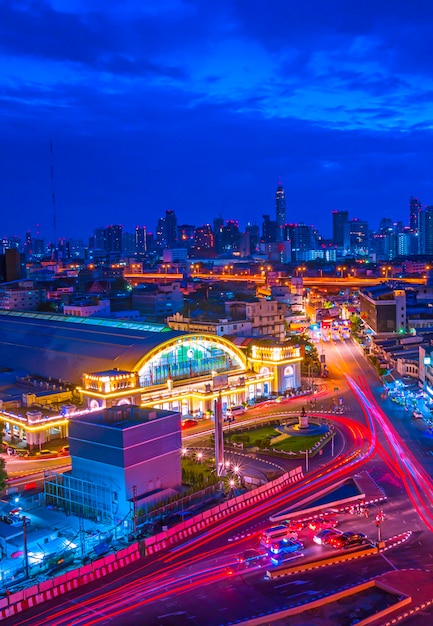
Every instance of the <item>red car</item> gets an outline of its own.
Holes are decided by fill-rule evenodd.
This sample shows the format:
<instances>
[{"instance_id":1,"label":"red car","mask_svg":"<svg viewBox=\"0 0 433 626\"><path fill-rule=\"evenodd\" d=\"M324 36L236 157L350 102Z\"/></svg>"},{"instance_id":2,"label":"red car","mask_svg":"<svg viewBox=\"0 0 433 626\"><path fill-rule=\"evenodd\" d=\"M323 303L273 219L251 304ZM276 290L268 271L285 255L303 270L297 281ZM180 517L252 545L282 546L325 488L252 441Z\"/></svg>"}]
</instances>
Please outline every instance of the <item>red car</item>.
<instances>
[{"instance_id":1,"label":"red car","mask_svg":"<svg viewBox=\"0 0 433 626\"><path fill-rule=\"evenodd\" d=\"M187 419L183 421L182 421L181 425L182 429L184 429L192 427L197 425L198 423L198 421L194 419Z\"/></svg>"},{"instance_id":2,"label":"red car","mask_svg":"<svg viewBox=\"0 0 433 626\"><path fill-rule=\"evenodd\" d=\"M287 525L288 526L288 530L295 532L300 532L305 526L304 522L294 520L290 520Z\"/></svg>"},{"instance_id":3,"label":"red car","mask_svg":"<svg viewBox=\"0 0 433 626\"><path fill-rule=\"evenodd\" d=\"M331 528L335 528L338 524L337 520L327 517L318 517L314 519L309 523L309 528L314 531L317 532L321 530Z\"/></svg>"}]
</instances>

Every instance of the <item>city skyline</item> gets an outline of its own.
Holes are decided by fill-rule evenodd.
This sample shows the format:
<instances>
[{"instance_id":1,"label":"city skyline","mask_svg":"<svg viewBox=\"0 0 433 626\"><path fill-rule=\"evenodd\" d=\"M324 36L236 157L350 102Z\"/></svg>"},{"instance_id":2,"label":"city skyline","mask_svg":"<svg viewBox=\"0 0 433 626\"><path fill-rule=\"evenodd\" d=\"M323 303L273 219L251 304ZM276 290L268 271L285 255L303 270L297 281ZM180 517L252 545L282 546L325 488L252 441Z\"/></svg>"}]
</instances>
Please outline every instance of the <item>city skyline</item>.
<instances>
[{"instance_id":1,"label":"city skyline","mask_svg":"<svg viewBox=\"0 0 433 626\"><path fill-rule=\"evenodd\" d=\"M427 59L433 7L421 4L415 12L405 2L394 3L392 12L369 3L358 10L337 1L324 13L317 1L301 7L274 0L266 5L227 1L214 5L176 0L134 3L71 2L67 0L42 0L36 4L24 0L18 5L0 1L2 111L5 124L1 149L4 181L0 193L2 210L1 235L36 231L36 223L47 240L54 236L52 196L54 192L57 237L84 237L84 232L103 224L122 223L129 232L139 223L154 229L155 217L173 209L181 222L202 224L217 216L261 224L261 215L275 213L275 188L281 179L285 189L287 221L313 224L328 238L331 234L331 211L346 211L377 226L378 215L408 222L409 196L417 196L424 205L433 203L433 184L429 170L431 135L430 104L431 72Z\"/></svg>"}]
</instances>

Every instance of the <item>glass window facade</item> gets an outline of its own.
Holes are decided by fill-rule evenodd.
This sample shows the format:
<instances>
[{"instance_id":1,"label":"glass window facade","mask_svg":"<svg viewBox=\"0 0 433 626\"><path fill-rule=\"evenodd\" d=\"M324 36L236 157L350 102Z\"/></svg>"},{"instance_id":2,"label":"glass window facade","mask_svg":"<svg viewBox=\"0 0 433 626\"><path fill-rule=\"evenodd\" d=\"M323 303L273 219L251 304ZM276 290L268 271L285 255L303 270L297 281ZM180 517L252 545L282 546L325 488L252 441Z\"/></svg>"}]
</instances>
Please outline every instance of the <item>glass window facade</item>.
<instances>
[{"instance_id":1,"label":"glass window facade","mask_svg":"<svg viewBox=\"0 0 433 626\"><path fill-rule=\"evenodd\" d=\"M213 372L228 372L238 370L244 370L245 366L237 354L224 345L201 336L191 336L177 340L174 344L163 349L147 361L139 372L140 386L145 387L164 383L170 378L174 380L183 380L209 374Z\"/></svg>"}]
</instances>

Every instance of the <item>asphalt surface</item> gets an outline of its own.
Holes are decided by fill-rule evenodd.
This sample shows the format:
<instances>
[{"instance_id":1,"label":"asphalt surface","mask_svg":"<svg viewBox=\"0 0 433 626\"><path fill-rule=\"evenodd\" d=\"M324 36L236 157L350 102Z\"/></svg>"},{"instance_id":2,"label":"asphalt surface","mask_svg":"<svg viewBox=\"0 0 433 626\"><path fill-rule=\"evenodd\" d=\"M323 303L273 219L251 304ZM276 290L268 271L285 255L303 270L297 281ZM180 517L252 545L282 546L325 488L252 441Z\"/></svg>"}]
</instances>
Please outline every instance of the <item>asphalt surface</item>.
<instances>
[{"instance_id":1,"label":"asphalt surface","mask_svg":"<svg viewBox=\"0 0 433 626\"><path fill-rule=\"evenodd\" d=\"M433 569L433 536L417 513L400 477L376 454L363 467L386 493L388 500L381 506L386 516L381 528L384 539L410 530L411 534L406 541L382 554L282 578L270 580L266 574L269 564L247 570L239 569L235 558L248 548L257 547L259 531L269 525L269 510L258 511L243 523L221 523L218 532L204 532L202 537L194 539L187 548L177 548L148 561L144 560L112 576L62 597L56 602L24 613L20 619L8 620L4 623L49 624L143 624L154 626L210 625L220 626L255 616L272 614L299 602L309 602L325 592L331 593L349 584L354 585L390 571L418 568ZM368 364L358 347L351 342L328 343L324 347L330 376L326 381L328 393L322 404L332 406L334 396L343 398L349 422L365 424L365 418L344 375L349 374L355 381L364 377L403 441L407 443L417 460L431 473L433 469L432 439L421 421L414 421L403 408L390 401L380 399L382 387L374 371ZM338 526L343 530L354 530L365 533L372 539L376 539L375 506L369 518L341 514ZM310 531L302 531L306 554L321 557L333 549L313 544ZM433 610L425 609L422 615L407 622L411 624L433 623ZM316 457L310 469L312 473L332 460L328 447L326 456ZM393 446L384 431L378 428L378 442L390 453ZM280 504L275 501L274 512ZM66 612L60 617L59 609Z\"/></svg>"}]
</instances>

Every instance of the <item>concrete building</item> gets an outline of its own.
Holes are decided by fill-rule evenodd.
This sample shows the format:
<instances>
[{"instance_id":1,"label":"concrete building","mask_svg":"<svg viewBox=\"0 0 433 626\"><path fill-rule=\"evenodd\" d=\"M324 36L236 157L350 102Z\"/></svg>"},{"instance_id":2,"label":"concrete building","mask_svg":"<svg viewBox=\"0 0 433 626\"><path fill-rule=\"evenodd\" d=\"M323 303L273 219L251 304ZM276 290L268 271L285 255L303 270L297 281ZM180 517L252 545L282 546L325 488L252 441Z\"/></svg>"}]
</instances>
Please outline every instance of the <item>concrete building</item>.
<instances>
[{"instance_id":1,"label":"concrete building","mask_svg":"<svg viewBox=\"0 0 433 626\"><path fill-rule=\"evenodd\" d=\"M110 317L111 313L110 300L106 299L101 299L96 302L94 301L84 301L80 303L68 305L65 305L63 311L65 315L77 317Z\"/></svg>"},{"instance_id":2,"label":"concrete building","mask_svg":"<svg viewBox=\"0 0 433 626\"><path fill-rule=\"evenodd\" d=\"M167 324L171 329L185 332L200 333L211 333L220 336L240 336L245 337L252 336L252 322L249 320L233 320L225 318L214 320L200 320L184 316L180 313L176 313L175 315L167 317Z\"/></svg>"},{"instance_id":3,"label":"concrete building","mask_svg":"<svg viewBox=\"0 0 433 626\"><path fill-rule=\"evenodd\" d=\"M392 334L398 332L405 332L407 327L406 306L406 292L402 289L397 289L390 283L384 283L379 285L361 290L359 298L360 300L360 315L363 320L375 334Z\"/></svg>"},{"instance_id":4,"label":"concrete building","mask_svg":"<svg viewBox=\"0 0 433 626\"><path fill-rule=\"evenodd\" d=\"M182 310L184 301L184 297L181 288L180 282L174 281L158 284L145 284L135 288L132 293L132 308L139 311L140 315L150 319L161 320L165 320L166 317Z\"/></svg>"},{"instance_id":5,"label":"concrete building","mask_svg":"<svg viewBox=\"0 0 433 626\"><path fill-rule=\"evenodd\" d=\"M247 320L251 322L251 337L274 337L282 341L285 337L285 327L284 323L287 306L274 300L257 299L251 302L235 301L225 302L225 309L229 317L233 320Z\"/></svg>"},{"instance_id":6,"label":"concrete building","mask_svg":"<svg viewBox=\"0 0 433 626\"><path fill-rule=\"evenodd\" d=\"M181 415L177 412L143 409L132 405L123 405L97 411L75 419L70 425L69 442L72 467L71 471L63 474L54 474L46 481L45 492L49 498L67 511L87 516L96 516L107 521L119 521L130 517L132 510L167 498L180 490L182 482L181 467Z\"/></svg>"},{"instance_id":7,"label":"concrete building","mask_svg":"<svg viewBox=\"0 0 433 626\"><path fill-rule=\"evenodd\" d=\"M41 288L35 287L34 281L18 281L15 283L11 283L0 285L0 309L11 311L36 311L41 303L46 300L46 290Z\"/></svg>"}]
</instances>

